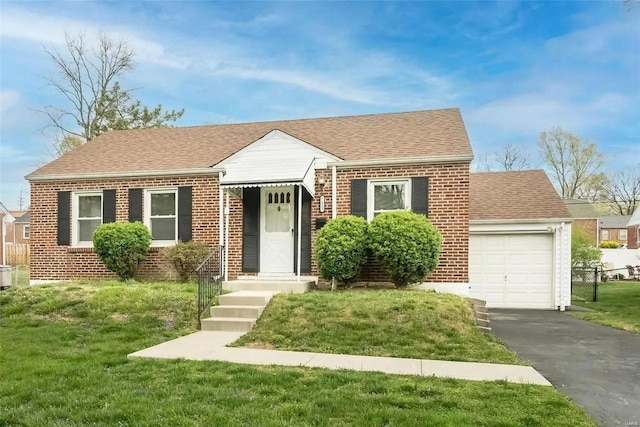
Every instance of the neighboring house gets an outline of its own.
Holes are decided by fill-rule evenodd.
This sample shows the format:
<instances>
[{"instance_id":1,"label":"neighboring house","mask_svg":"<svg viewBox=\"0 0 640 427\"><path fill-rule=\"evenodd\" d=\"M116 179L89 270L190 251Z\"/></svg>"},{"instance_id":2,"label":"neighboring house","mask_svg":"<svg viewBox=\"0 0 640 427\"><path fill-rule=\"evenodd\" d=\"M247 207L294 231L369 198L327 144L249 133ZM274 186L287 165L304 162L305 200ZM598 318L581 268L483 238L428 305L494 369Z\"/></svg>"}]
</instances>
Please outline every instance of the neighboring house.
<instances>
[{"instance_id":1,"label":"neighboring house","mask_svg":"<svg viewBox=\"0 0 640 427\"><path fill-rule=\"evenodd\" d=\"M579 199L565 199L564 202L573 219L573 229L582 231L596 246L599 244L598 227L598 218L600 215L594 205L590 201Z\"/></svg>"},{"instance_id":2,"label":"neighboring house","mask_svg":"<svg viewBox=\"0 0 640 427\"><path fill-rule=\"evenodd\" d=\"M640 207L637 207L627 223L627 240L629 249L636 249L640 248Z\"/></svg>"},{"instance_id":3,"label":"neighboring house","mask_svg":"<svg viewBox=\"0 0 640 427\"><path fill-rule=\"evenodd\" d=\"M628 236L627 225L631 217L632 216L619 216L614 216L600 217L598 220L598 225L599 241L614 241L622 245L626 245L628 242Z\"/></svg>"},{"instance_id":4,"label":"neighboring house","mask_svg":"<svg viewBox=\"0 0 640 427\"><path fill-rule=\"evenodd\" d=\"M16 220L12 223L7 225L6 234L6 242L9 244L29 244L30 238L30 227L29 220L30 216L28 211L14 211L12 214Z\"/></svg>"},{"instance_id":5,"label":"neighboring house","mask_svg":"<svg viewBox=\"0 0 640 427\"><path fill-rule=\"evenodd\" d=\"M0 203L0 259L0 265L6 265L6 240L5 238L6 234L7 226L12 223L15 219L2 203Z\"/></svg>"},{"instance_id":6,"label":"neighboring house","mask_svg":"<svg viewBox=\"0 0 640 427\"><path fill-rule=\"evenodd\" d=\"M442 234L443 242L438 268L428 277L429 285L461 294L482 293L492 306L554 308L570 304L570 216L542 171L495 174L500 185L487 189L481 185L482 200L470 197L472 149L458 108L432 111L176 128L118 131L106 133L27 176L31 184L31 278L33 283L80 277L112 277L92 251L92 233L100 223L116 221L143 221L153 235L152 252L139 271L144 276L158 275L161 258L160 249L181 240L196 240L225 247L225 280L251 275L259 279L319 275L313 255L317 232L327 220L349 213L369 219L386 210L409 209L428 216ZM474 209L472 199L480 203L495 199L496 205L514 184L530 198L514 200L524 209L494 211L487 207ZM379 265L371 261L364 267L359 280L379 281L388 279ZM533 187L541 192L524 192Z\"/></svg>"}]
</instances>

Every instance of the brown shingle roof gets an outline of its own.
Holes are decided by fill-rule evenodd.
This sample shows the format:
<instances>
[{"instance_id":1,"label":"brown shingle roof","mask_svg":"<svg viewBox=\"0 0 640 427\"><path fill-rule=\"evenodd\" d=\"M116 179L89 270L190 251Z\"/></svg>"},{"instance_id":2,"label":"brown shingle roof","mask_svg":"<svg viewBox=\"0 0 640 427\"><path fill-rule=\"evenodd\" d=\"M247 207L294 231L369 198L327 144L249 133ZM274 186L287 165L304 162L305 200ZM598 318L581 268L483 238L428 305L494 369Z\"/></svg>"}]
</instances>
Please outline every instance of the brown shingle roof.
<instances>
[{"instance_id":1,"label":"brown shingle roof","mask_svg":"<svg viewBox=\"0 0 640 427\"><path fill-rule=\"evenodd\" d=\"M569 212L552 185L544 171L540 170L474 173L470 174L470 220L508 219L534 219L557 218L570 218Z\"/></svg>"},{"instance_id":2,"label":"brown shingle roof","mask_svg":"<svg viewBox=\"0 0 640 427\"><path fill-rule=\"evenodd\" d=\"M210 167L276 128L346 160L356 160L447 155L471 155L472 151L459 109L444 109L427 111L326 118L188 127L117 131L106 133L84 145L73 152L53 161L34 172L31 176L173 170Z\"/></svg>"}]
</instances>

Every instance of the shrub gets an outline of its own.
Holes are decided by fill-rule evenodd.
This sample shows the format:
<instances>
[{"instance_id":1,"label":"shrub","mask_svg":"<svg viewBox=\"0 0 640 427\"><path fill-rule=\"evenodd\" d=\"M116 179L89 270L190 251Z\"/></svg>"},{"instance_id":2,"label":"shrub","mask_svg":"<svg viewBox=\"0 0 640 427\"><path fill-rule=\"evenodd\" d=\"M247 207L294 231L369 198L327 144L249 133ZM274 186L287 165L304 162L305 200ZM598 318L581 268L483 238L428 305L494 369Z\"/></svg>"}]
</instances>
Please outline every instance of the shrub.
<instances>
[{"instance_id":1,"label":"shrub","mask_svg":"<svg viewBox=\"0 0 640 427\"><path fill-rule=\"evenodd\" d=\"M195 276L197 267L203 262L209 253L210 249L205 243L193 241L185 242L180 241L175 245L165 249L164 255L174 268L180 281L185 282Z\"/></svg>"},{"instance_id":2,"label":"shrub","mask_svg":"<svg viewBox=\"0 0 640 427\"><path fill-rule=\"evenodd\" d=\"M93 236L93 240L94 248L98 256L109 270L113 272L119 277L124 280L134 277L137 271L139 263L147 257L151 241L151 236L147 228L140 222L129 223L127 222L115 222L100 225L96 230Z\"/></svg>"},{"instance_id":3,"label":"shrub","mask_svg":"<svg viewBox=\"0 0 640 427\"><path fill-rule=\"evenodd\" d=\"M600 248L617 248L621 245L617 242L608 240L602 240L599 245Z\"/></svg>"},{"instance_id":4,"label":"shrub","mask_svg":"<svg viewBox=\"0 0 640 427\"><path fill-rule=\"evenodd\" d=\"M367 261L367 223L365 219L353 216L346 216L330 220L318 233L315 249L316 261L323 278L328 279L334 278L342 284L347 284L356 279L362 265Z\"/></svg>"},{"instance_id":5,"label":"shrub","mask_svg":"<svg viewBox=\"0 0 640 427\"><path fill-rule=\"evenodd\" d=\"M369 226L370 249L388 273L396 286L405 286L409 284L420 282L437 267L441 245L441 236L439 232L424 215L403 211L382 213L373 219Z\"/></svg>"},{"instance_id":6,"label":"shrub","mask_svg":"<svg viewBox=\"0 0 640 427\"><path fill-rule=\"evenodd\" d=\"M572 231L571 258L572 269L581 270L585 270L594 268L600 264L602 253L592 242L585 232L575 227Z\"/></svg>"}]
</instances>

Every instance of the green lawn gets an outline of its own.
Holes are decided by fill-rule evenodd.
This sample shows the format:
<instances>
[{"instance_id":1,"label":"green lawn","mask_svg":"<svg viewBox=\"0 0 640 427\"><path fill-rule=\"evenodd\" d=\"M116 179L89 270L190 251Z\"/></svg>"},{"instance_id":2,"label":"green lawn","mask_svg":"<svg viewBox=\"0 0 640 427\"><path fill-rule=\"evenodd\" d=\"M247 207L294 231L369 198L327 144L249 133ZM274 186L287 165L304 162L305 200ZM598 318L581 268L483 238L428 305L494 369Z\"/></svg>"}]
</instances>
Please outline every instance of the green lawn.
<instances>
[{"instance_id":1,"label":"green lawn","mask_svg":"<svg viewBox=\"0 0 640 427\"><path fill-rule=\"evenodd\" d=\"M517 364L523 364L516 354L490 336L477 330L470 306L467 301L456 296L423 291L379 290L368 291L314 292L303 294L277 295L268 305L253 331L243 336L234 345L288 350L430 359Z\"/></svg>"},{"instance_id":2,"label":"green lawn","mask_svg":"<svg viewBox=\"0 0 640 427\"><path fill-rule=\"evenodd\" d=\"M571 402L551 387L511 384L504 382L477 382L318 369L258 367L217 362L126 360L127 353L193 331L195 324L195 285L156 283L128 285L116 282L79 282L63 285L13 289L0 292L0 425L23 426L219 426L403 426L414 425L453 426L594 426L593 422Z\"/></svg>"},{"instance_id":3,"label":"green lawn","mask_svg":"<svg viewBox=\"0 0 640 427\"><path fill-rule=\"evenodd\" d=\"M578 298L573 298L572 304L590 308L597 311L593 312L569 312L574 316L578 318L637 333L640 333L640 282L636 281L611 281L600 283L598 287L598 302L591 302L590 298L586 301Z\"/></svg>"}]
</instances>

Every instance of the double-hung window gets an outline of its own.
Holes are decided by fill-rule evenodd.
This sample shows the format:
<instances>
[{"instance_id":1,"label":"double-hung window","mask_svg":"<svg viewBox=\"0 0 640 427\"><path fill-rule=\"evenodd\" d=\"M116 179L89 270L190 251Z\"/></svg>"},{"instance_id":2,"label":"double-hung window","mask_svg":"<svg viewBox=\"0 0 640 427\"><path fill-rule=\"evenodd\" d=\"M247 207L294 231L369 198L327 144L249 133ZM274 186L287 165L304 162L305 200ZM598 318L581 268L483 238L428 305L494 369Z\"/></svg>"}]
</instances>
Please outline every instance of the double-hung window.
<instances>
[{"instance_id":1,"label":"double-hung window","mask_svg":"<svg viewBox=\"0 0 640 427\"><path fill-rule=\"evenodd\" d=\"M25 239L25 240L30 238L30 226L28 225L24 225L23 228L23 239Z\"/></svg>"},{"instance_id":2,"label":"double-hung window","mask_svg":"<svg viewBox=\"0 0 640 427\"><path fill-rule=\"evenodd\" d=\"M395 180L373 180L369 181L367 202L368 201L367 219L371 220L376 216L384 212L403 210L408 210L411 208L410 179L399 179Z\"/></svg>"},{"instance_id":3,"label":"double-hung window","mask_svg":"<svg viewBox=\"0 0 640 427\"><path fill-rule=\"evenodd\" d=\"M627 236L627 230L623 229L622 229L620 230L619 231L619 240L623 240L626 241L628 237Z\"/></svg>"},{"instance_id":4,"label":"double-hung window","mask_svg":"<svg viewBox=\"0 0 640 427\"><path fill-rule=\"evenodd\" d=\"M602 229L601 238L603 240L608 240L609 238L609 230L604 229L603 231Z\"/></svg>"},{"instance_id":5,"label":"double-hung window","mask_svg":"<svg viewBox=\"0 0 640 427\"><path fill-rule=\"evenodd\" d=\"M151 232L153 244L157 246L168 245L174 244L177 240L178 227L177 222L177 214L178 210L177 206L178 198L176 189L167 189L157 190L146 190L145 205L145 223Z\"/></svg>"},{"instance_id":6,"label":"double-hung window","mask_svg":"<svg viewBox=\"0 0 640 427\"><path fill-rule=\"evenodd\" d=\"M102 192L97 193L76 193L74 196L74 244L80 246L91 246L93 241L93 235L97 227L103 223L103 203Z\"/></svg>"}]
</instances>

